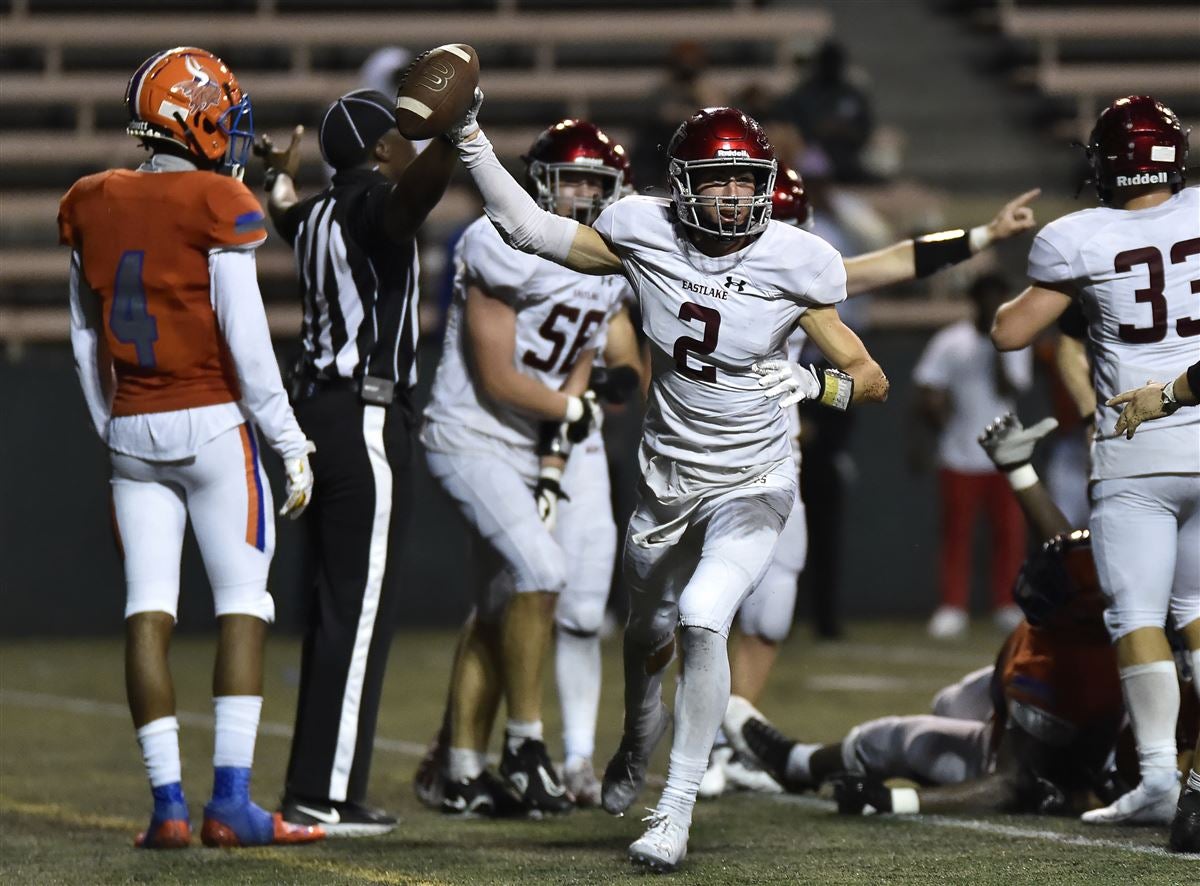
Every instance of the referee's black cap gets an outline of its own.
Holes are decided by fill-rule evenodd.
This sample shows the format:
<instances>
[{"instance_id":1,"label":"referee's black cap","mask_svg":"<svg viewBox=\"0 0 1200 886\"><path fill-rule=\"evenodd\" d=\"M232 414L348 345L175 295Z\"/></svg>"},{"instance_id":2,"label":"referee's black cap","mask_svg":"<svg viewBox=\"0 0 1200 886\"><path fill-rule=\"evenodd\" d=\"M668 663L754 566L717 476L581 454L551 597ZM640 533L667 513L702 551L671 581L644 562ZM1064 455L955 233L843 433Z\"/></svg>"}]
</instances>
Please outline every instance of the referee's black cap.
<instances>
[{"instance_id":1,"label":"referee's black cap","mask_svg":"<svg viewBox=\"0 0 1200 886\"><path fill-rule=\"evenodd\" d=\"M347 93L332 103L327 109L320 124L319 137L320 150L326 162L337 171L357 166L366 160L377 141L388 131L395 126L393 102L384 94L375 90L361 89Z\"/></svg>"}]
</instances>

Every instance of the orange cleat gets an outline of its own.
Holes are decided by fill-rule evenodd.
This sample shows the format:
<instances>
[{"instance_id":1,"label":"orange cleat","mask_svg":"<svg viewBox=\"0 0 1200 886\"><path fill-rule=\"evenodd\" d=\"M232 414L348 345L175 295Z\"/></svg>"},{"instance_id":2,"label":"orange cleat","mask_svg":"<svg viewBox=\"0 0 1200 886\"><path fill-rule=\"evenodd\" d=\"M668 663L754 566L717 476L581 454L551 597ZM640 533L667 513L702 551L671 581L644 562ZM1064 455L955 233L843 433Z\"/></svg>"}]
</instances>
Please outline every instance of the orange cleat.
<instances>
[{"instance_id":1,"label":"orange cleat","mask_svg":"<svg viewBox=\"0 0 1200 886\"><path fill-rule=\"evenodd\" d=\"M168 819L152 823L147 831L138 834L134 843L135 847L147 849L180 849L187 848L191 841L190 823L185 819Z\"/></svg>"},{"instance_id":2,"label":"orange cleat","mask_svg":"<svg viewBox=\"0 0 1200 886\"><path fill-rule=\"evenodd\" d=\"M258 833L240 835L234 827L214 817L206 814L201 833L201 840L205 846L230 848L248 846L297 844L314 842L325 838L325 831L319 826L294 825L284 821L280 812L274 812L271 821L273 829L269 836Z\"/></svg>"}]
</instances>

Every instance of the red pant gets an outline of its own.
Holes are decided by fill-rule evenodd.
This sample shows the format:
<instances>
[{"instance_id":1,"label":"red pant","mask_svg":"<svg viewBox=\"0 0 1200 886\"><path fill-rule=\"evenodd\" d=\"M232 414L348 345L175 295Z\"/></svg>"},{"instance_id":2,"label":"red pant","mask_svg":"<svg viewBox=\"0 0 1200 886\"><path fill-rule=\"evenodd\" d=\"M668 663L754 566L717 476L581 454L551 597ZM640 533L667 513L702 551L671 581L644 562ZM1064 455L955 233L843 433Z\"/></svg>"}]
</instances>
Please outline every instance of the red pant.
<instances>
[{"instance_id":1,"label":"red pant","mask_svg":"<svg viewBox=\"0 0 1200 886\"><path fill-rule=\"evenodd\" d=\"M970 582L972 537L977 512L982 506L988 517L991 530L991 596L994 609L1012 604L1012 587L1025 555L1025 524L1018 503L1004 475L998 472L983 474L964 473L942 468L940 475L942 530L941 571L940 592L942 605L967 609Z\"/></svg>"}]
</instances>

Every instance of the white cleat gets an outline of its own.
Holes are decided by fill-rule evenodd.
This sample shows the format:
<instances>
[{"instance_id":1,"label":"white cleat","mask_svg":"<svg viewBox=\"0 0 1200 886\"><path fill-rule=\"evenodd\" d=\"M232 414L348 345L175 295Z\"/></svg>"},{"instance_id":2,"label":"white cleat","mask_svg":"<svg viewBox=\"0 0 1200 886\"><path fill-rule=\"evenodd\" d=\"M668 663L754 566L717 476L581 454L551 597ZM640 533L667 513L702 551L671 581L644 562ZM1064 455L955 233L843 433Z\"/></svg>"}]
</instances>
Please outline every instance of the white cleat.
<instances>
[{"instance_id":1,"label":"white cleat","mask_svg":"<svg viewBox=\"0 0 1200 886\"><path fill-rule=\"evenodd\" d=\"M734 752L733 748L727 745L722 745L713 748L710 754L709 765L701 779L698 790L698 797L702 799L714 799L722 795L727 790L727 766L731 760Z\"/></svg>"},{"instance_id":2,"label":"white cleat","mask_svg":"<svg viewBox=\"0 0 1200 886\"><path fill-rule=\"evenodd\" d=\"M577 806L581 808L598 807L601 801L601 783L594 771L592 761L589 759L580 761L578 764L565 767L563 773L563 781L568 792L574 799Z\"/></svg>"},{"instance_id":3,"label":"white cleat","mask_svg":"<svg viewBox=\"0 0 1200 886\"><path fill-rule=\"evenodd\" d=\"M649 815L642 820L650 824L645 833L629 847L629 856L633 864L645 867L656 873L668 873L676 870L687 854L688 828L676 823L668 814L652 810Z\"/></svg>"},{"instance_id":4,"label":"white cleat","mask_svg":"<svg viewBox=\"0 0 1200 886\"><path fill-rule=\"evenodd\" d=\"M927 630L930 637L934 639L943 640L961 639L966 636L969 622L967 612L961 608L946 606L942 606L935 611L928 624Z\"/></svg>"},{"instance_id":5,"label":"white cleat","mask_svg":"<svg viewBox=\"0 0 1200 886\"><path fill-rule=\"evenodd\" d=\"M1118 798L1115 802L1106 807L1086 812L1081 816L1083 822L1098 825L1121 824L1169 824L1173 821L1181 790L1177 778L1165 790L1154 792L1147 789L1144 781L1132 790Z\"/></svg>"}]
</instances>

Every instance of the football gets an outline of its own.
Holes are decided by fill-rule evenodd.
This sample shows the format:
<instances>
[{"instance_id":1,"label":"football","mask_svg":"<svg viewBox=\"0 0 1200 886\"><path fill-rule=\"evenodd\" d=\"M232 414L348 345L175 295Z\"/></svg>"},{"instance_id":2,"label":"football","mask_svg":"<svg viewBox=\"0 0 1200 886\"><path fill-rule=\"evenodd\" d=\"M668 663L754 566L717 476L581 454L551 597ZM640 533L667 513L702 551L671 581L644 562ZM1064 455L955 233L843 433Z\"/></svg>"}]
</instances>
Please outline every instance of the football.
<instances>
[{"instance_id":1,"label":"football","mask_svg":"<svg viewBox=\"0 0 1200 886\"><path fill-rule=\"evenodd\" d=\"M399 84L396 100L395 118L398 131L407 138L415 140L432 138L442 133L459 120L471 105L479 77L478 57L473 47L465 44L446 44L419 55L408 68Z\"/></svg>"}]
</instances>

